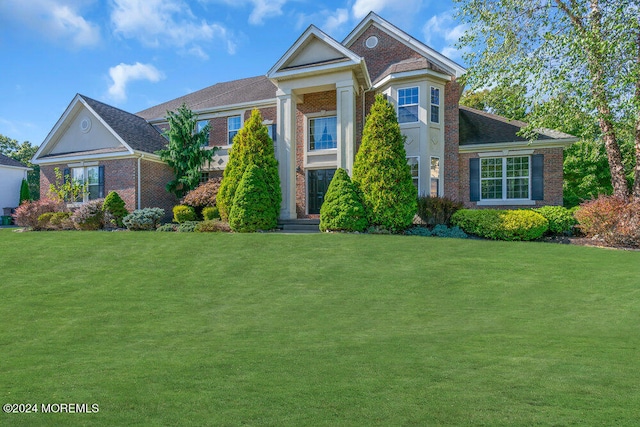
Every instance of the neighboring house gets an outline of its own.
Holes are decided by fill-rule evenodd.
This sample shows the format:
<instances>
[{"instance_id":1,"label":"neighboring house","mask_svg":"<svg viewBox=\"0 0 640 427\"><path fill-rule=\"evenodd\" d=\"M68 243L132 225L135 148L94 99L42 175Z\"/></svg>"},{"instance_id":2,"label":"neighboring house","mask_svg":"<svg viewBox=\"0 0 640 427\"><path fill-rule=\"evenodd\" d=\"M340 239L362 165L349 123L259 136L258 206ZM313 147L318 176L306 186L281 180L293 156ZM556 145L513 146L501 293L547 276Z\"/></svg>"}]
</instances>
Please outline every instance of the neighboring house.
<instances>
[{"instance_id":1,"label":"neighboring house","mask_svg":"<svg viewBox=\"0 0 640 427\"><path fill-rule=\"evenodd\" d=\"M524 124L457 105L463 88L457 81L465 72L464 68L410 36L374 13L370 14L340 43L314 26L309 27L264 76L220 83L131 115L78 94L34 158L34 162L43 165L73 168L74 162L104 167L105 190L117 188L108 184L115 172L120 176L140 176L140 167L121 171L108 165L117 150L133 162L158 161L152 154L163 142L159 132L167 127L166 112L175 110L184 103L199 116L198 128L210 123L209 147L219 147L212 162L202 172L202 180L221 174L226 165L234 137L254 108L259 109L274 141L279 164L283 199L280 216L284 219L312 217L318 215L326 190L336 168L345 168L350 174L360 142L365 119L377 93L383 94L396 106L401 130L406 137L405 147L414 182L419 194L446 197L463 201L467 207L497 206L508 207L562 204L562 151L577 139L554 131L540 131L537 141L527 142L515 134ZM111 142L97 145L83 125L84 118L96 119L106 130ZM163 197L156 193L169 179L164 174L155 187L137 186L137 207L148 206L147 199Z\"/></svg>"},{"instance_id":2,"label":"neighboring house","mask_svg":"<svg viewBox=\"0 0 640 427\"><path fill-rule=\"evenodd\" d=\"M171 170L155 152L163 148L167 141L155 128L140 117L79 94L74 98L34 156L33 162L40 165L40 178L41 198L46 196L51 184L57 180L54 171L57 167L63 174L87 184L88 192L84 197L85 201L104 197L111 191L116 191L124 200L129 211L143 207L162 207L167 213L178 200L165 190L165 184L174 177Z\"/></svg>"},{"instance_id":3,"label":"neighboring house","mask_svg":"<svg viewBox=\"0 0 640 427\"><path fill-rule=\"evenodd\" d=\"M21 185L23 179L27 179L27 172L31 169L20 162L0 153L0 215L5 215L4 208L15 208L19 206Z\"/></svg>"}]
</instances>

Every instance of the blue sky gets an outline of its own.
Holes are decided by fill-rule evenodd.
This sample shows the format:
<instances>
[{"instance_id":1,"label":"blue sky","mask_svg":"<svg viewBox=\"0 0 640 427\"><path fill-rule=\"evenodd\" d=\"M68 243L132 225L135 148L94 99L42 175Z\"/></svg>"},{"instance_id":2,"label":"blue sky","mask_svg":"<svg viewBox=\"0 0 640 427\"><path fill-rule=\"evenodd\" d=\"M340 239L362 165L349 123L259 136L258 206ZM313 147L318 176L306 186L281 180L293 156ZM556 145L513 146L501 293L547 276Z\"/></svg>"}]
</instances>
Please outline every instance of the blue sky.
<instances>
[{"instance_id":1,"label":"blue sky","mask_svg":"<svg viewBox=\"0 0 640 427\"><path fill-rule=\"evenodd\" d=\"M372 10L421 41L464 65L459 52L453 47L464 28L456 23L453 3L449 0L353 0L346 1L302 0L0 0L0 134L37 145L43 141L77 92L133 113L219 82L265 74L309 25L313 24L340 41Z\"/></svg>"}]
</instances>

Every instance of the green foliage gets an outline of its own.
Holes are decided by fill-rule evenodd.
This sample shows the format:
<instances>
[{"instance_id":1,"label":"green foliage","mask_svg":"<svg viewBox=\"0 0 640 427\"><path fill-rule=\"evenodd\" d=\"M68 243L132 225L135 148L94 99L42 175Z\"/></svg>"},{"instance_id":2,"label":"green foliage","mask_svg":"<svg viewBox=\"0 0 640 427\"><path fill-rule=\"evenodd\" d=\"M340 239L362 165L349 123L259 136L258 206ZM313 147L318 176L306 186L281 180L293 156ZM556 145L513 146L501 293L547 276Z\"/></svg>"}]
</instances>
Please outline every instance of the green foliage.
<instances>
[{"instance_id":1,"label":"green foliage","mask_svg":"<svg viewBox=\"0 0 640 427\"><path fill-rule=\"evenodd\" d=\"M468 235L459 227L455 226L451 228L443 224L438 224L432 229L422 226L418 226L407 229L404 233L405 235L409 235L429 237L460 238L468 238Z\"/></svg>"},{"instance_id":2,"label":"green foliage","mask_svg":"<svg viewBox=\"0 0 640 427\"><path fill-rule=\"evenodd\" d=\"M196 221L196 213L193 207L185 205L178 205L173 207L173 221L177 223L182 223L188 221Z\"/></svg>"},{"instance_id":3,"label":"green foliage","mask_svg":"<svg viewBox=\"0 0 640 427\"><path fill-rule=\"evenodd\" d=\"M38 218L43 214L49 212L57 212L65 210L65 205L58 200L45 198L35 201L28 201L20 205L15 211L13 215L14 222L18 225L24 227L30 227L36 231L38 228Z\"/></svg>"},{"instance_id":4,"label":"green foliage","mask_svg":"<svg viewBox=\"0 0 640 427\"><path fill-rule=\"evenodd\" d=\"M111 191L104 200L103 207L103 211L109 214L109 219L112 224L120 228L124 227L122 220L125 216L129 214L124 201L117 192Z\"/></svg>"},{"instance_id":5,"label":"green foliage","mask_svg":"<svg viewBox=\"0 0 640 427\"><path fill-rule=\"evenodd\" d=\"M179 232L194 232L196 227L200 222L198 221L184 221L178 225L177 230Z\"/></svg>"},{"instance_id":6,"label":"green foliage","mask_svg":"<svg viewBox=\"0 0 640 427\"><path fill-rule=\"evenodd\" d=\"M498 86L491 89L484 89L480 91L465 91L460 100L460 105L462 105L496 114L512 120L524 120L527 115L526 86Z\"/></svg>"},{"instance_id":7,"label":"green foliage","mask_svg":"<svg viewBox=\"0 0 640 427\"><path fill-rule=\"evenodd\" d=\"M55 182L50 184L49 193L49 197L60 202L75 202L82 201L83 195L87 192L88 184L75 179L68 175L64 176L58 167L54 168Z\"/></svg>"},{"instance_id":8,"label":"green foliage","mask_svg":"<svg viewBox=\"0 0 640 427\"><path fill-rule=\"evenodd\" d=\"M217 148L207 149L203 148L208 144L208 137L210 128L208 124L197 133L197 116L184 104L175 112L167 111L167 119L169 126L167 133L169 140L167 148L156 152L174 171L175 179L167 183L166 189L180 198L189 191L197 187L199 183L201 170L206 163L211 161Z\"/></svg>"},{"instance_id":9,"label":"green foliage","mask_svg":"<svg viewBox=\"0 0 640 427\"><path fill-rule=\"evenodd\" d=\"M71 219L78 230L98 230L104 227L104 222L103 199L96 199L83 204L73 212Z\"/></svg>"},{"instance_id":10,"label":"green foliage","mask_svg":"<svg viewBox=\"0 0 640 427\"><path fill-rule=\"evenodd\" d=\"M42 230L46 230L50 229L50 223L51 219L54 214L54 212L48 212L41 214L37 219L37 229Z\"/></svg>"},{"instance_id":11,"label":"green foliage","mask_svg":"<svg viewBox=\"0 0 640 427\"><path fill-rule=\"evenodd\" d=\"M601 196L598 198L581 204L579 209L575 212L575 216L579 223L580 230L589 237L595 237L599 238L609 245L615 246L640 247L640 199L629 202L614 196Z\"/></svg>"},{"instance_id":12,"label":"green foliage","mask_svg":"<svg viewBox=\"0 0 640 427\"><path fill-rule=\"evenodd\" d=\"M461 209L452 216L452 223L458 226L467 233L490 239L499 240L534 240L540 238L548 229L548 222L546 218L538 213L531 210L475 210Z\"/></svg>"},{"instance_id":13,"label":"green foliage","mask_svg":"<svg viewBox=\"0 0 640 427\"><path fill-rule=\"evenodd\" d=\"M196 227L194 231L197 232L230 232L231 229L228 223L218 220L206 220L199 223Z\"/></svg>"},{"instance_id":14,"label":"green foliage","mask_svg":"<svg viewBox=\"0 0 640 427\"><path fill-rule=\"evenodd\" d=\"M526 2L519 0L488 2L481 0L457 0L462 25L467 25L469 29L459 42L468 49L464 59L470 65L466 77L472 88L514 86L527 88L526 101L531 108L527 119L530 131L547 126L551 120L562 125L563 130L574 126L575 136L585 137L596 124L599 139L604 142L613 193L622 198L629 197L628 179L625 175L626 162L621 153L621 135L629 135L640 146L640 133L634 137L634 130L639 122L640 94L636 85L640 78L640 61L637 61L639 45L637 35L640 31L640 22L637 17L637 0L620 0L615 2L573 1ZM640 198L640 168L636 168L633 195ZM640 150L630 156L632 160L629 164L640 164ZM540 108L540 100L551 100ZM573 197L584 197L578 191Z\"/></svg>"},{"instance_id":15,"label":"green foliage","mask_svg":"<svg viewBox=\"0 0 640 427\"><path fill-rule=\"evenodd\" d=\"M400 131L394 107L381 95L377 95L366 122L363 133L362 143L355 159L352 180L362 195L362 199L368 221L371 225L395 231L403 230L411 224L417 209L417 191L413 184L404 147L404 138Z\"/></svg>"},{"instance_id":16,"label":"green foliage","mask_svg":"<svg viewBox=\"0 0 640 427\"><path fill-rule=\"evenodd\" d=\"M254 232L260 230L270 230L275 228L277 224L277 213L273 206L272 187L268 181L270 178L266 171L253 164L251 164L246 170L237 188L229 217L229 224L232 230L238 232Z\"/></svg>"},{"instance_id":17,"label":"green foliage","mask_svg":"<svg viewBox=\"0 0 640 427\"><path fill-rule=\"evenodd\" d=\"M457 211L463 208L463 204L445 197L420 196L417 200L417 215L424 223L431 226L440 225L450 226L451 216Z\"/></svg>"},{"instance_id":18,"label":"green foliage","mask_svg":"<svg viewBox=\"0 0 640 427\"><path fill-rule=\"evenodd\" d=\"M21 144L16 140L12 139L0 134L0 153L16 160L33 169L27 172L27 178L30 196L30 200L36 200L40 198L40 166L32 163L31 160L37 151L39 147L31 145L30 141L25 141Z\"/></svg>"},{"instance_id":19,"label":"green foliage","mask_svg":"<svg viewBox=\"0 0 640 427\"><path fill-rule=\"evenodd\" d=\"M202 213L203 219L206 221L211 220L220 219L220 216L218 208L214 206L208 206L204 208L203 207Z\"/></svg>"},{"instance_id":20,"label":"green foliage","mask_svg":"<svg viewBox=\"0 0 640 427\"><path fill-rule=\"evenodd\" d=\"M344 169L340 168L336 171L326 193L320 212L320 223L319 227L321 231L334 231L361 232L368 226L365 211L357 191L347 173Z\"/></svg>"},{"instance_id":21,"label":"green foliage","mask_svg":"<svg viewBox=\"0 0 640 427\"><path fill-rule=\"evenodd\" d=\"M155 230L158 226L165 213L164 209L158 208L145 208L143 209L135 210L131 213L123 218L123 224L130 230L134 231L151 230Z\"/></svg>"},{"instance_id":22,"label":"green foliage","mask_svg":"<svg viewBox=\"0 0 640 427\"><path fill-rule=\"evenodd\" d=\"M20 193L19 204L21 204L31 199L29 190L29 186L27 180L23 179L21 183Z\"/></svg>"},{"instance_id":23,"label":"green foliage","mask_svg":"<svg viewBox=\"0 0 640 427\"><path fill-rule=\"evenodd\" d=\"M217 205L219 209L221 218L225 220L229 219L235 198L235 194L247 168L252 164L263 170L265 175L265 180L270 198L269 204L277 219L279 214L281 201L281 193L278 169L278 163L275 157L273 142L269 136L267 128L262 123L262 116L258 110L253 110L250 119L244 123L243 127L234 138L232 147L229 153L229 158L219 190L217 197Z\"/></svg>"},{"instance_id":24,"label":"green foliage","mask_svg":"<svg viewBox=\"0 0 640 427\"><path fill-rule=\"evenodd\" d=\"M577 222L570 210L561 206L545 206L540 208L534 209L534 211L545 217L549 223L549 232L553 234L570 234Z\"/></svg>"}]
</instances>

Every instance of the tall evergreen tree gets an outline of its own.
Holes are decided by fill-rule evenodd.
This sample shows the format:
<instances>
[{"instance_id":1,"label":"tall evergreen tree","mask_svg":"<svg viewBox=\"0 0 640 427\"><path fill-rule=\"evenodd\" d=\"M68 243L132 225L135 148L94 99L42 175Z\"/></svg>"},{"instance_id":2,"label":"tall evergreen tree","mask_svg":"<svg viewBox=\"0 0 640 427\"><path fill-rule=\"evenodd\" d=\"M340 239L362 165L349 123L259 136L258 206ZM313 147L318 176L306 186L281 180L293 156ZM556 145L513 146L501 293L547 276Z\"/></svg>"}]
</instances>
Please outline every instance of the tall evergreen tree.
<instances>
[{"instance_id":1,"label":"tall evergreen tree","mask_svg":"<svg viewBox=\"0 0 640 427\"><path fill-rule=\"evenodd\" d=\"M277 224L277 213L272 207L273 199L269 182L270 178L266 169L262 169L254 164L250 164L245 171L238 185L235 193L234 200L229 217L229 224L232 230L238 232L254 232L260 230L270 230L275 228Z\"/></svg>"},{"instance_id":2,"label":"tall evergreen tree","mask_svg":"<svg viewBox=\"0 0 640 427\"><path fill-rule=\"evenodd\" d=\"M402 230L411 224L417 209L417 190L413 184L410 169L407 163L404 142L405 138L401 133L394 107L380 93L376 98L365 124L361 145L355 159L352 180L362 193L363 203L370 225L377 226L394 231Z\"/></svg>"},{"instance_id":3,"label":"tall evergreen tree","mask_svg":"<svg viewBox=\"0 0 640 427\"><path fill-rule=\"evenodd\" d=\"M281 197L280 181L278 171L278 163L275 157L273 140L269 137L267 128L262 124L263 120L259 111L255 108L252 112L250 119L245 122L243 127L234 138L232 147L229 153L229 158L218 193L216 203L219 209L220 215L223 220L228 220L234 201L236 190L247 168L252 164L263 170L265 174L266 184L271 197L270 204L277 219L280 211Z\"/></svg>"},{"instance_id":4,"label":"tall evergreen tree","mask_svg":"<svg viewBox=\"0 0 640 427\"><path fill-rule=\"evenodd\" d=\"M169 124L169 129L166 134L170 138L167 148L156 152L173 170L176 177L166 185L166 190L173 193L179 198L198 186L202 167L213 158L216 148L210 149L203 149L207 145L210 127L208 124L198 132L197 127L197 116L184 104L174 112L167 112L167 120Z\"/></svg>"}]
</instances>

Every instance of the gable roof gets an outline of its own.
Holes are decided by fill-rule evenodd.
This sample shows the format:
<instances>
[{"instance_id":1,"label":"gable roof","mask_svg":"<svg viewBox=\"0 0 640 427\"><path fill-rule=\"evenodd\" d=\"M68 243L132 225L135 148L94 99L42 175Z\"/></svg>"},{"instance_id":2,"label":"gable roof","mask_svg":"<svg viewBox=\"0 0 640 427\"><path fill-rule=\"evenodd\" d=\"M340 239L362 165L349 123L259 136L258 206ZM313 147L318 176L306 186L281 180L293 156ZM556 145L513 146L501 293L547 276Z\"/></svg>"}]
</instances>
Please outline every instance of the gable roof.
<instances>
[{"instance_id":1,"label":"gable roof","mask_svg":"<svg viewBox=\"0 0 640 427\"><path fill-rule=\"evenodd\" d=\"M232 81L219 83L138 112L136 115L147 120L152 120L165 118L167 111L176 111L183 103L194 112L245 103L267 100L275 100L276 96L276 86L265 76L256 76Z\"/></svg>"},{"instance_id":2,"label":"gable roof","mask_svg":"<svg viewBox=\"0 0 640 427\"><path fill-rule=\"evenodd\" d=\"M459 142L460 146L486 144L492 144L514 142L527 142L527 139L517 134L521 129L527 126L527 123L515 120L509 120L503 117L493 114L461 105L459 108ZM554 130L546 129L535 129L538 134L537 141L547 141L564 140L571 142L578 140L574 136Z\"/></svg>"},{"instance_id":3,"label":"gable roof","mask_svg":"<svg viewBox=\"0 0 640 427\"><path fill-rule=\"evenodd\" d=\"M438 52L382 18L374 12L370 12L341 43L348 48L372 25L376 26L426 58L430 62L453 76L458 77L462 76L466 71L466 69L452 60ZM380 80L379 76L376 80Z\"/></svg>"},{"instance_id":4,"label":"gable roof","mask_svg":"<svg viewBox=\"0 0 640 427\"><path fill-rule=\"evenodd\" d=\"M364 80L370 86L369 74L364 59L313 25L311 25L305 31L267 73L267 77L273 80L285 79L291 77L296 77L309 73L313 73L351 68L355 69L359 78ZM310 54L309 47L315 47L314 55Z\"/></svg>"},{"instance_id":5,"label":"gable roof","mask_svg":"<svg viewBox=\"0 0 640 427\"><path fill-rule=\"evenodd\" d=\"M29 169L28 166L27 166L20 162L1 153L0 154L0 165L3 166L7 166L12 167Z\"/></svg>"},{"instance_id":6,"label":"gable roof","mask_svg":"<svg viewBox=\"0 0 640 427\"><path fill-rule=\"evenodd\" d=\"M149 153L153 153L164 148L167 144L167 140L151 125L143 118L125 111L82 95L78 95L84 99L91 109L103 119L106 123L131 149Z\"/></svg>"}]
</instances>

